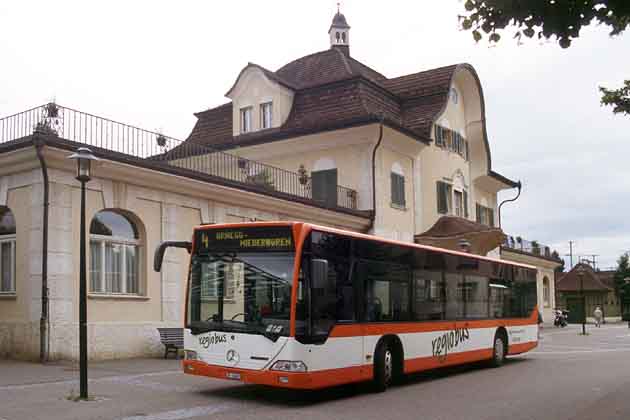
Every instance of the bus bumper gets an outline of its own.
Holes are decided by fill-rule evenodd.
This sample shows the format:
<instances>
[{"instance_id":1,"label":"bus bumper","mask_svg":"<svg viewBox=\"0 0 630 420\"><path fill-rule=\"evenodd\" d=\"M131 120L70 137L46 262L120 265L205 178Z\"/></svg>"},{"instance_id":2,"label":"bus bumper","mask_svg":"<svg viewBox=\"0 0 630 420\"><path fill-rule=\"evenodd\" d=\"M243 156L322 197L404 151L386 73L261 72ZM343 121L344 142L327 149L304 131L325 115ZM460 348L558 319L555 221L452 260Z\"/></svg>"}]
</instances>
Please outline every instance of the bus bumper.
<instances>
[{"instance_id":1,"label":"bus bumper","mask_svg":"<svg viewBox=\"0 0 630 420\"><path fill-rule=\"evenodd\" d=\"M214 365L210 365L200 361L190 360L184 360L182 364L184 373L194 375L203 376L221 379L239 381L250 384L256 384L295 389L312 389L319 388L322 386L316 383L308 372L287 372L264 370L254 370L234 368Z\"/></svg>"}]
</instances>

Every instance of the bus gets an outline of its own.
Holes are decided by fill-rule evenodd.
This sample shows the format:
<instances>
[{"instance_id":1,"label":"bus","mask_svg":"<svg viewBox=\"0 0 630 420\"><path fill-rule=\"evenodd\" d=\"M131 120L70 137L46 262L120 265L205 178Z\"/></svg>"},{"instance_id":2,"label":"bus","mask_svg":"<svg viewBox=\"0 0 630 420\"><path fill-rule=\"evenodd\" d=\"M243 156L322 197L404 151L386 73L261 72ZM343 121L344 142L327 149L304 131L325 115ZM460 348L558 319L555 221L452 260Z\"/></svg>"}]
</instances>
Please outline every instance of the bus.
<instances>
[{"instance_id":1,"label":"bus","mask_svg":"<svg viewBox=\"0 0 630 420\"><path fill-rule=\"evenodd\" d=\"M390 240L368 235L300 222L254 222L250 223L203 225L194 229L192 242L164 242L156 250L154 266L158 272L167 247L185 247L191 254L185 314L183 371L188 374L296 389L315 389L362 381L372 381L378 390L384 390L405 374L447 366L485 360L492 366L501 366L507 356L525 352L537 347L538 321L535 267L456 251Z\"/></svg>"}]
</instances>

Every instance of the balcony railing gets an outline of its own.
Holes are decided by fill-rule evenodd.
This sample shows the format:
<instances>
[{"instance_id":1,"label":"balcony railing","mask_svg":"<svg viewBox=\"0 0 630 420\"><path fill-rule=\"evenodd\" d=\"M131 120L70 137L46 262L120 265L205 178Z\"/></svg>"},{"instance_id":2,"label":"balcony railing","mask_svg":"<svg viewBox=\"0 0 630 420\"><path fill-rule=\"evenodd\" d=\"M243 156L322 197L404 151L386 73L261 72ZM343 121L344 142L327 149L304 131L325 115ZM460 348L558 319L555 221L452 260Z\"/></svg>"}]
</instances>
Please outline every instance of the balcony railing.
<instances>
[{"instance_id":1,"label":"balcony railing","mask_svg":"<svg viewBox=\"0 0 630 420\"><path fill-rule=\"evenodd\" d=\"M523 252L538 256L543 256L548 258L561 259L557 251L553 250L548 246L541 244L536 241L529 241L524 239L520 237L516 237L508 236L502 246L506 248L512 249Z\"/></svg>"},{"instance_id":2,"label":"balcony railing","mask_svg":"<svg viewBox=\"0 0 630 420\"><path fill-rule=\"evenodd\" d=\"M313 197L313 180L305 173L296 173L213 149L206 145L183 141L161 134L50 103L0 119L0 144L27 137L37 131L57 136L62 139L145 160L155 164L184 169L224 180L235 186L273 195L279 194L288 199L294 198L331 208L357 210L357 194L355 190L337 184L337 197Z\"/></svg>"}]
</instances>

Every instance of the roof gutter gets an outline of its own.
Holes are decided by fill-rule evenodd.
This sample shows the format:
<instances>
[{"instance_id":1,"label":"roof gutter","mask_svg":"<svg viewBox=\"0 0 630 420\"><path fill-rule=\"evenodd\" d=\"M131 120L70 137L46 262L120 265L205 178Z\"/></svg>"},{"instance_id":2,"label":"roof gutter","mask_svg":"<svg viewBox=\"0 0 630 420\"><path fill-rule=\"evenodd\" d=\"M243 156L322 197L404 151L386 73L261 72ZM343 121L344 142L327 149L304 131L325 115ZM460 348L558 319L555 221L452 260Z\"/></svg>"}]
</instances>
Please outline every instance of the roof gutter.
<instances>
[{"instance_id":1,"label":"roof gutter","mask_svg":"<svg viewBox=\"0 0 630 420\"><path fill-rule=\"evenodd\" d=\"M384 116L382 113L378 118L379 122L379 136L376 144L372 152L372 194L373 210L371 216L370 223L366 230L366 233L370 233L373 228L375 223L376 213L376 165L375 161L376 157L376 153L381 144L383 136Z\"/></svg>"},{"instance_id":2,"label":"roof gutter","mask_svg":"<svg viewBox=\"0 0 630 420\"><path fill-rule=\"evenodd\" d=\"M522 189L522 185L521 181L517 181L519 182L516 182L515 187L519 189L518 190L517 195L513 198L505 200L500 203L498 207L498 218L499 228L501 228L501 209L503 205L509 202L513 202L517 200L520 197Z\"/></svg>"},{"instance_id":3,"label":"roof gutter","mask_svg":"<svg viewBox=\"0 0 630 420\"><path fill-rule=\"evenodd\" d=\"M49 310L49 293L47 277L48 253L48 224L49 202L49 181L47 167L42 151L45 145L45 141L43 137L40 133L36 132L33 140L36 151L41 167L42 172L44 189L43 206L42 210L43 214L42 259L42 279L41 302L40 333L40 362L43 363L47 362L49 357L49 333L50 329Z\"/></svg>"}]
</instances>

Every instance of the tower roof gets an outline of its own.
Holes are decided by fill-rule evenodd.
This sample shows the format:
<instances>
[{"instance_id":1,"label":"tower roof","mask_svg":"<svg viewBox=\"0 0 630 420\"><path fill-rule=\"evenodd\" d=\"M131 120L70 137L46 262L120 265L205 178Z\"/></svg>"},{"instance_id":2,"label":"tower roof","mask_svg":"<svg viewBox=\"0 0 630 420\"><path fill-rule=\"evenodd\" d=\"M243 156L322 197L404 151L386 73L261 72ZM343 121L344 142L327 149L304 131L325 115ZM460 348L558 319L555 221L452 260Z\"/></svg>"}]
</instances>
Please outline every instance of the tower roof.
<instances>
[{"instance_id":1,"label":"tower roof","mask_svg":"<svg viewBox=\"0 0 630 420\"><path fill-rule=\"evenodd\" d=\"M338 11L333 18L329 31L334 27L335 28L345 28L349 29L350 28L344 15Z\"/></svg>"}]
</instances>

